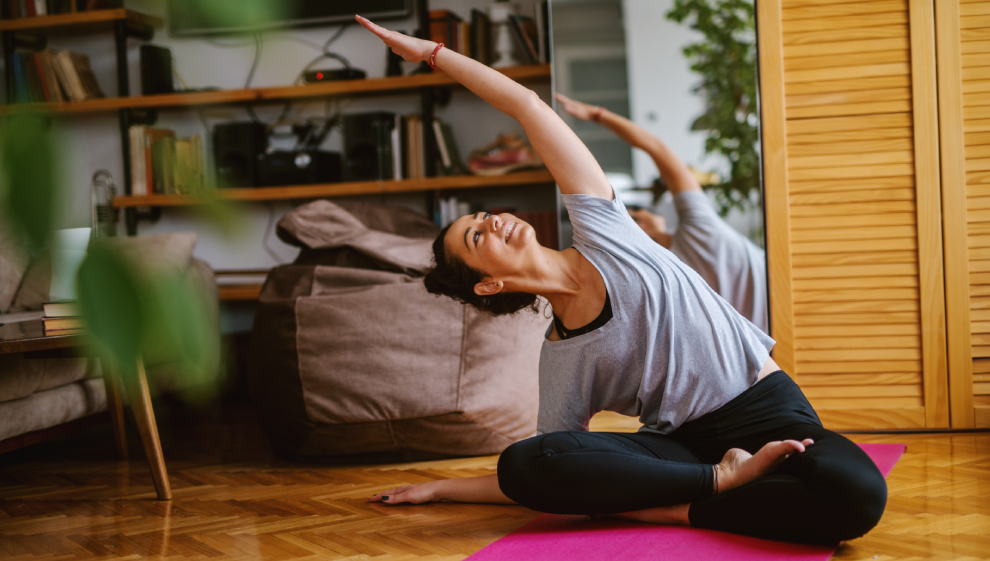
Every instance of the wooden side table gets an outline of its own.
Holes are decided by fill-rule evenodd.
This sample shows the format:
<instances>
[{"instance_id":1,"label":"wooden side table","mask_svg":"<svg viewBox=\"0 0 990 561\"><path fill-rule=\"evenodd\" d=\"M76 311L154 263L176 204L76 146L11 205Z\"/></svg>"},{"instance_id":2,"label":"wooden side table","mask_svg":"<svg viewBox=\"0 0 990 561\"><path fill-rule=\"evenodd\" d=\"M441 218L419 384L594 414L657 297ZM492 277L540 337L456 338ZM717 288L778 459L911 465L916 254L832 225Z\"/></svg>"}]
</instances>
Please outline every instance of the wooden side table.
<instances>
[{"instance_id":1,"label":"wooden side table","mask_svg":"<svg viewBox=\"0 0 990 561\"><path fill-rule=\"evenodd\" d=\"M102 369L115 441L118 453L122 459L127 459L126 427L124 422L122 392L126 388L159 500L171 500L171 491L149 392L143 360L139 357L134 379L124 385L118 372L108 368ZM88 354L88 343L85 335L45 336L42 319L31 319L6 323L0 315L0 354L27 353L30 358L47 358Z\"/></svg>"}]
</instances>

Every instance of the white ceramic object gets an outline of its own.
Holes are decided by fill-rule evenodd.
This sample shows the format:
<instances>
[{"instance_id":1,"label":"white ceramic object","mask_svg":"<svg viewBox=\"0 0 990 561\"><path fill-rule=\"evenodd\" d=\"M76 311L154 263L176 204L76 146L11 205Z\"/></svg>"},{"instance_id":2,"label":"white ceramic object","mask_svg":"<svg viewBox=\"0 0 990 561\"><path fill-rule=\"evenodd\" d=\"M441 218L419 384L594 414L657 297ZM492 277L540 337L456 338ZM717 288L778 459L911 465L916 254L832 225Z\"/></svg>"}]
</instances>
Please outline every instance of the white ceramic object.
<instances>
[{"instance_id":1,"label":"white ceramic object","mask_svg":"<svg viewBox=\"0 0 990 561\"><path fill-rule=\"evenodd\" d=\"M510 27L509 16L516 14L518 10L515 4L504 2L496 2L489 6L489 17L495 31L495 51L496 57L491 66L495 68L499 68L523 64L514 57L515 46Z\"/></svg>"},{"instance_id":2,"label":"white ceramic object","mask_svg":"<svg viewBox=\"0 0 990 561\"><path fill-rule=\"evenodd\" d=\"M51 276L50 300L54 301L67 300L73 300L77 299L76 286L76 278L80 267L85 257L91 234L91 227L60 230L55 231L51 245Z\"/></svg>"}]
</instances>

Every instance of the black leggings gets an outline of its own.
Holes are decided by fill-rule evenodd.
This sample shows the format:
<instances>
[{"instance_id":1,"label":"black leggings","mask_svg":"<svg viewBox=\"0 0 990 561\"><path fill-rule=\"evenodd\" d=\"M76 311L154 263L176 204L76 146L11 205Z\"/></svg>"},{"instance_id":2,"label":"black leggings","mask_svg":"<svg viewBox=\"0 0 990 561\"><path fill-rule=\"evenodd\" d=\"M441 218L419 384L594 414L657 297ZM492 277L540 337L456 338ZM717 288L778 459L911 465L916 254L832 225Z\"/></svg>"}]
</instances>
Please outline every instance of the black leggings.
<instances>
[{"instance_id":1,"label":"black leggings","mask_svg":"<svg viewBox=\"0 0 990 561\"><path fill-rule=\"evenodd\" d=\"M796 384L781 370L768 376L719 409L683 425L668 436L649 432L627 433L558 432L541 435L513 444L502 453L497 466L500 488L507 497L537 511L562 514L611 514L662 506L690 503L689 518L692 526L770 539L811 543L833 543L862 536L877 524L885 507L887 490L884 478L868 455L847 438L823 428L814 410ZM715 496L713 467L730 448L741 448L753 454L768 442L788 439L799 440L814 438L815 444L785 460L773 473Z\"/></svg>"}]
</instances>

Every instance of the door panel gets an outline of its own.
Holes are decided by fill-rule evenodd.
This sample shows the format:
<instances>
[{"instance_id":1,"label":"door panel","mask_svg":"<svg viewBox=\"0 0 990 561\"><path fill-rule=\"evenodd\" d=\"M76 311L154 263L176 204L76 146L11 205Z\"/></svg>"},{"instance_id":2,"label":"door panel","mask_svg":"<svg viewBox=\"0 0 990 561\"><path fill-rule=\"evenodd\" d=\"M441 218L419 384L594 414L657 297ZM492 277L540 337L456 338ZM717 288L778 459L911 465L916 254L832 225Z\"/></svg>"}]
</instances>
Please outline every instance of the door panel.
<instances>
[{"instance_id":1,"label":"door panel","mask_svg":"<svg viewBox=\"0 0 990 561\"><path fill-rule=\"evenodd\" d=\"M938 107L936 93L934 7L930 1L896 0L832 3L809 0L759 0L758 10L769 272L773 337L778 341L773 358L797 380L829 429L911 429L949 426L939 167Z\"/></svg>"}]
</instances>

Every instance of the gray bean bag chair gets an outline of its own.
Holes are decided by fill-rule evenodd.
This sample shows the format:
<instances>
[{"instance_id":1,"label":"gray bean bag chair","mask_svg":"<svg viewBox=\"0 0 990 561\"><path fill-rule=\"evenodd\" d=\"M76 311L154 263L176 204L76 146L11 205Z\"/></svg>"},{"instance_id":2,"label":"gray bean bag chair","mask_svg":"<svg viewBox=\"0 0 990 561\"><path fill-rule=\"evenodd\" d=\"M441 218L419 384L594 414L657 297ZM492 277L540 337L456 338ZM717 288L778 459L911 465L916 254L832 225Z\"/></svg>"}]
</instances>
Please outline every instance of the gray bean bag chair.
<instances>
[{"instance_id":1,"label":"gray bean bag chair","mask_svg":"<svg viewBox=\"0 0 990 561\"><path fill-rule=\"evenodd\" d=\"M422 278L430 264L430 245L439 229L418 214L396 207L316 201L290 212L278 223L279 238L302 249L294 264L272 269L262 291L253 330L248 373L252 394L275 449L288 456L372 456L382 460L496 454L515 441L534 435L538 401L538 361L548 318L525 310L510 317L493 318L446 298L438 298L426 292Z\"/></svg>"}]
</instances>

